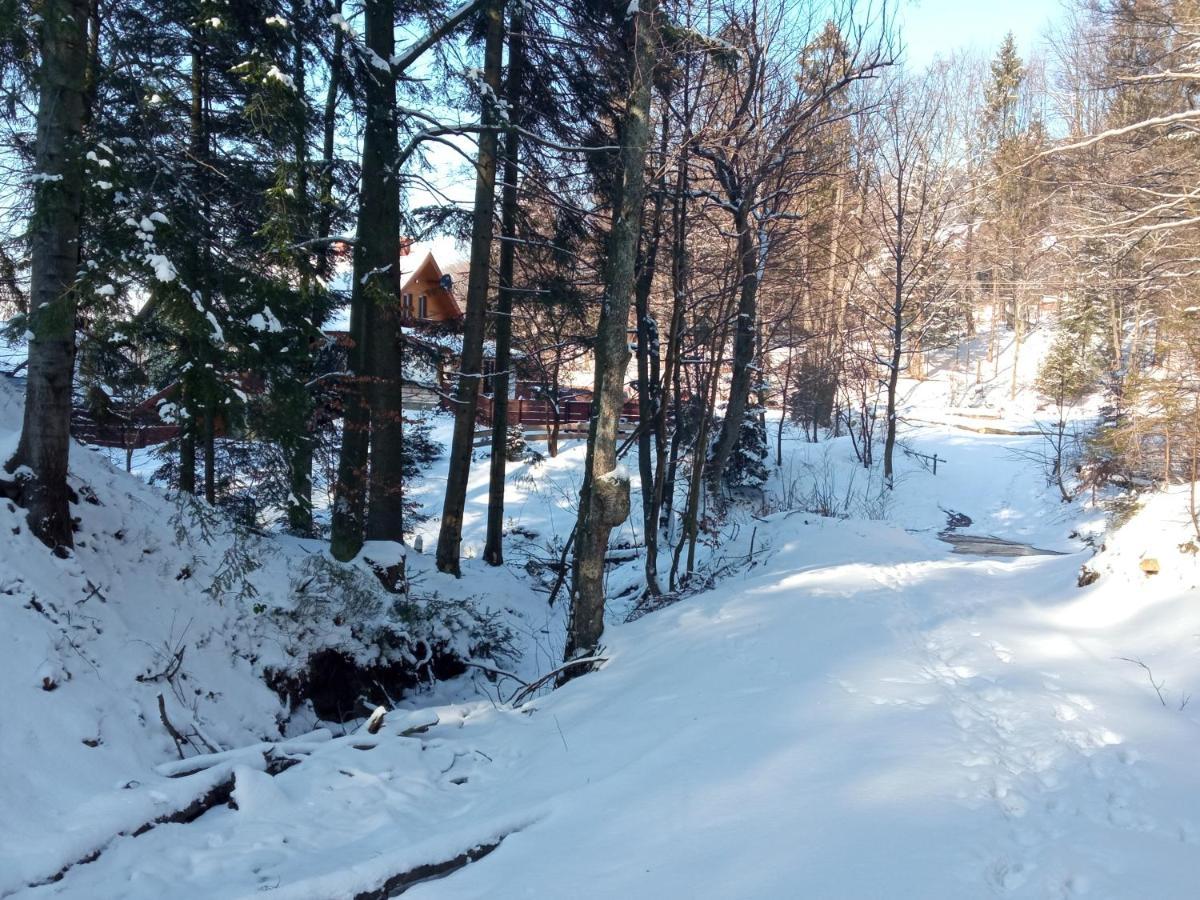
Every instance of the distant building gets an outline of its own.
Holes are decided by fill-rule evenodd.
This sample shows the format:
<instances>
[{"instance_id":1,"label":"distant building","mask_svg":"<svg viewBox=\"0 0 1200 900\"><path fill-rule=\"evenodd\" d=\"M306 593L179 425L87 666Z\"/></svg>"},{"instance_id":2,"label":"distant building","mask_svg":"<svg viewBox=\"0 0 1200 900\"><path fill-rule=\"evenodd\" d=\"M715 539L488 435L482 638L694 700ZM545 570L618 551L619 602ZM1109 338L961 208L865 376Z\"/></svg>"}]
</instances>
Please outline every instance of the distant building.
<instances>
[{"instance_id":1,"label":"distant building","mask_svg":"<svg viewBox=\"0 0 1200 900\"><path fill-rule=\"evenodd\" d=\"M430 251L423 260L402 284L400 292L400 305L403 324L418 326L427 323L458 324L465 316L454 294L454 284L451 274L443 272L433 255Z\"/></svg>"}]
</instances>

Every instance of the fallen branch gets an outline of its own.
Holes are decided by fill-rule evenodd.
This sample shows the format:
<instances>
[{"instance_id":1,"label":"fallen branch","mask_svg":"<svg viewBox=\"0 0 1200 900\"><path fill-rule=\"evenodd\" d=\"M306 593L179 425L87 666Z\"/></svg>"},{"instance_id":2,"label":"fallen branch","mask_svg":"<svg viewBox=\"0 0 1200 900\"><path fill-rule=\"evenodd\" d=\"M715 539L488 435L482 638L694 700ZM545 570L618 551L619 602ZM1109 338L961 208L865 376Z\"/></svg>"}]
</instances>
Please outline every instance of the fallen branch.
<instances>
[{"instance_id":1,"label":"fallen branch","mask_svg":"<svg viewBox=\"0 0 1200 900\"><path fill-rule=\"evenodd\" d=\"M166 710L164 696L160 691L157 695L157 703L161 721L167 731L175 742L176 747L180 760L184 760L184 754L182 748L186 741L180 733L174 726L169 719Z\"/></svg>"},{"instance_id":2,"label":"fallen branch","mask_svg":"<svg viewBox=\"0 0 1200 900\"><path fill-rule=\"evenodd\" d=\"M528 682L509 672L469 661L464 661L463 665L473 668L478 669L488 674L508 678L517 682L523 686L528 686Z\"/></svg>"},{"instance_id":3,"label":"fallen branch","mask_svg":"<svg viewBox=\"0 0 1200 900\"><path fill-rule=\"evenodd\" d=\"M135 676L135 680L142 683L164 680L170 683L181 668L186 649L186 645L181 644L178 649L169 655L167 664L162 671L152 674L140 674ZM93 594L97 593L99 589L93 589ZM91 594L85 600L90 598Z\"/></svg>"},{"instance_id":4,"label":"fallen branch","mask_svg":"<svg viewBox=\"0 0 1200 900\"><path fill-rule=\"evenodd\" d=\"M259 759L266 761L267 771L271 771L272 764L280 770L289 767L283 761L298 761L298 757L309 756L332 737L326 729L320 729L309 734L277 742L264 742L209 754L194 756L182 761L162 764L155 767L156 773L169 778L183 778L228 763L241 763L256 765Z\"/></svg>"},{"instance_id":5,"label":"fallen branch","mask_svg":"<svg viewBox=\"0 0 1200 900\"><path fill-rule=\"evenodd\" d=\"M219 779L212 783L201 793L195 796L183 806L162 814L135 827L121 830L95 849L76 860L65 865L52 875L28 884L32 888L61 881L70 870L77 866L95 862L116 839L125 836L136 838L163 824L186 824L194 821L211 809L229 802L235 787L235 779L231 768L220 774Z\"/></svg>"},{"instance_id":6,"label":"fallen branch","mask_svg":"<svg viewBox=\"0 0 1200 900\"><path fill-rule=\"evenodd\" d=\"M548 605L553 606L556 601L558 594L565 582L569 568L566 561L575 540L577 526L573 526L572 530L562 549L559 560L556 579L549 596Z\"/></svg>"},{"instance_id":7,"label":"fallen branch","mask_svg":"<svg viewBox=\"0 0 1200 900\"><path fill-rule=\"evenodd\" d=\"M448 860L421 865L393 876L385 881L379 888L358 893L353 896L353 900L385 900L398 896L416 884L444 877L484 857L496 849L507 836L505 834L488 843L479 844Z\"/></svg>"},{"instance_id":8,"label":"fallen branch","mask_svg":"<svg viewBox=\"0 0 1200 900\"><path fill-rule=\"evenodd\" d=\"M384 706L377 706L369 718L366 724L366 730L368 734L377 734L384 724L387 710Z\"/></svg>"},{"instance_id":9,"label":"fallen branch","mask_svg":"<svg viewBox=\"0 0 1200 900\"><path fill-rule=\"evenodd\" d=\"M557 667L519 690L510 698L509 702L514 708L520 706L532 694L563 672L578 666L590 664L597 664L607 662L607 657L589 656L571 660Z\"/></svg>"}]
</instances>

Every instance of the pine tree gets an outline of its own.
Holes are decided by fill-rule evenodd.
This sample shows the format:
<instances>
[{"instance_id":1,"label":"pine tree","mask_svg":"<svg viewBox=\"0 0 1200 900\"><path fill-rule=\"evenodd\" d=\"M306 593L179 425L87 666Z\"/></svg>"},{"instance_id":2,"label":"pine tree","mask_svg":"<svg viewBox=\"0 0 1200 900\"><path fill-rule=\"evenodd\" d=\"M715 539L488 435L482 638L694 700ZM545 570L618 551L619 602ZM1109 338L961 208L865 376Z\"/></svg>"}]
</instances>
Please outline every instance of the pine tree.
<instances>
[{"instance_id":1,"label":"pine tree","mask_svg":"<svg viewBox=\"0 0 1200 900\"><path fill-rule=\"evenodd\" d=\"M1026 74L1024 65L1018 54L1014 34L1010 30L1005 36L990 66L991 79L985 90L984 105L984 130L993 144L999 145L1015 136L1020 127L1018 112L1022 87Z\"/></svg>"},{"instance_id":2,"label":"pine tree","mask_svg":"<svg viewBox=\"0 0 1200 900\"><path fill-rule=\"evenodd\" d=\"M85 89L88 6L84 0L46 0L39 23L40 65L37 73L38 105L34 179L36 186L30 238L31 273L28 327L31 334L25 409L20 440L15 455L4 463L6 472L17 475L16 497L27 509L30 528L47 546L73 547L73 526L69 508L68 472L77 303L77 275L80 262L79 243L84 154Z\"/></svg>"}]
</instances>

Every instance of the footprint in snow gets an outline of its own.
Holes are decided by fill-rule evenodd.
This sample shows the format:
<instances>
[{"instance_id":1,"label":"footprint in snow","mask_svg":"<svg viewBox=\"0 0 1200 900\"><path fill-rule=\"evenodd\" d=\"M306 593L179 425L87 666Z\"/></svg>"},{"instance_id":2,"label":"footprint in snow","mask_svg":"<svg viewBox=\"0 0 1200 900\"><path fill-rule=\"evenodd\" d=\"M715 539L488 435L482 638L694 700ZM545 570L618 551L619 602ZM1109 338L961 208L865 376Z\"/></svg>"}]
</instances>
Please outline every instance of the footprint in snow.
<instances>
[{"instance_id":1,"label":"footprint in snow","mask_svg":"<svg viewBox=\"0 0 1200 900\"><path fill-rule=\"evenodd\" d=\"M992 863L988 873L988 880L996 887L1004 892L1011 892L1020 889L1028 880L1034 869L1033 864L1022 861L1013 861L1002 859Z\"/></svg>"}]
</instances>

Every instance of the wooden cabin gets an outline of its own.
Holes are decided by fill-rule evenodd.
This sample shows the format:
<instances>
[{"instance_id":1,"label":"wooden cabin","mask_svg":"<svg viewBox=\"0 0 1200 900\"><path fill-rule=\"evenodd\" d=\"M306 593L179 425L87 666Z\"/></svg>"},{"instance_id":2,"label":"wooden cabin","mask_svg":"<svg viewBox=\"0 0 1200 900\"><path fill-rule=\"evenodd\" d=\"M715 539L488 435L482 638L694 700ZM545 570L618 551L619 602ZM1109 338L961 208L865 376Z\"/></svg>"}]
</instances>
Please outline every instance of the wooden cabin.
<instances>
[{"instance_id":1,"label":"wooden cabin","mask_svg":"<svg viewBox=\"0 0 1200 900\"><path fill-rule=\"evenodd\" d=\"M454 296L452 279L449 273L444 273L431 253L427 253L421 262L402 284L400 298L402 323L412 325L427 323L459 323L465 315Z\"/></svg>"}]
</instances>

